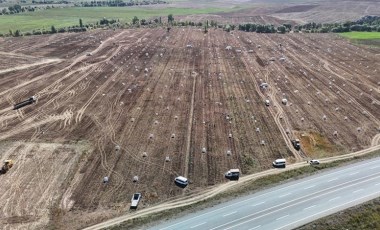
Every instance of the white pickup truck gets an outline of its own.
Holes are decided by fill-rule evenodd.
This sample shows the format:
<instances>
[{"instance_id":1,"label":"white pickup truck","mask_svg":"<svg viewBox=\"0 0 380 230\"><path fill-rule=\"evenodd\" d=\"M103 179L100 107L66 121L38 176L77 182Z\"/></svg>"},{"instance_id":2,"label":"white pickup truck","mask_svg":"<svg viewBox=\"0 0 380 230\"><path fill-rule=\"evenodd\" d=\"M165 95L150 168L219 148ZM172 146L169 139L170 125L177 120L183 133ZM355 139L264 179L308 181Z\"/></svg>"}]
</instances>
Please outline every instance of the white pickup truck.
<instances>
[{"instance_id":1,"label":"white pickup truck","mask_svg":"<svg viewBox=\"0 0 380 230\"><path fill-rule=\"evenodd\" d=\"M138 204L142 196L141 197L141 193L135 193L132 198L131 200L131 204L130 209L137 209Z\"/></svg>"}]
</instances>

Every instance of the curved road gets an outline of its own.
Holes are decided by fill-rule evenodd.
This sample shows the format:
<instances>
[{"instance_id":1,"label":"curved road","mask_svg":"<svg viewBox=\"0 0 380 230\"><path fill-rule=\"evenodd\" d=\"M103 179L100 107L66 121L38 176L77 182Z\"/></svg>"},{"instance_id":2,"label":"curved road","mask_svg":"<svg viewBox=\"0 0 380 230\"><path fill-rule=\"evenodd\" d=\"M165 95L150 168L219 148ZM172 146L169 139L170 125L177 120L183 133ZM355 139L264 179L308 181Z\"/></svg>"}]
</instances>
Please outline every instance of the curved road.
<instances>
[{"instance_id":1,"label":"curved road","mask_svg":"<svg viewBox=\"0 0 380 230\"><path fill-rule=\"evenodd\" d=\"M260 192L232 200L222 204L172 220L165 221L149 228L154 230L185 229L195 230L206 229L212 230L221 229L257 230L268 229L292 229L312 221L363 202L373 199L380 196L380 158L376 158L328 171L299 180L264 190Z\"/></svg>"}]
</instances>

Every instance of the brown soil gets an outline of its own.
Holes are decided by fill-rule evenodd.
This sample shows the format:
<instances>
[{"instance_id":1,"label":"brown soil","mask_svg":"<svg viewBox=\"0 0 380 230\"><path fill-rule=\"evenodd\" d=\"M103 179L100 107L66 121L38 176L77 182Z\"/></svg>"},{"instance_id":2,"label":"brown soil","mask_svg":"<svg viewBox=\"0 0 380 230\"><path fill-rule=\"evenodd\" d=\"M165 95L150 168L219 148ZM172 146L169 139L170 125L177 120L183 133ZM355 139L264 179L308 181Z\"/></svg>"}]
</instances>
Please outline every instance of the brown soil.
<instances>
[{"instance_id":1,"label":"brown soil","mask_svg":"<svg viewBox=\"0 0 380 230\"><path fill-rule=\"evenodd\" d=\"M80 228L128 212L130 198L134 192L142 192L144 197L139 208L144 208L170 199L196 193L211 186L224 183L223 173L231 168L240 168L244 174L270 169L273 159L285 157L292 162L329 155L338 155L365 148L376 143L370 141L379 132L380 104L379 85L380 57L375 50L356 46L336 36L323 34L304 34L270 35L238 32L230 33L212 29L206 34L196 28L174 28L168 33L163 28L107 31L101 30L82 33L20 38L5 38L0 49L2 69L15 68L11 71L0 73L0 137L2 149L1 160L13 159L16 165L6 174L1 176L2 184L0 202L3 208L0 214L0 221L9 228L18 229L28 226L35 228L50 226L63 229L69 224L73 228ZM311 133L329 154L305 148L300 153L294 150L290 141L303 132ZM37 95L37 103L15 111L11 105L33 95ZM191 183L184 191L174 185L173 178L179 175L187 175ZM16 58L8 53L37 57L28 60ZM60 61L35 65L42 58ZM262 90L259 85L266 81L270 87ZM109 176L111 182L102 184L103 176ZM271 100L271 107L264 106L264 99ZM283 98L289 99L287 106L280 103ZM134 175L140 177L137 183L131 182ZM232 50L226 50L225 46L233 46ZM201 153L204 146L208 153ZM26 69L16 68L27 65ZM269 61L272 56L276 61Z\"/></svg>"},{"instance_id":2,"label":"brown soil","mask_svg":"<svg viewBox=\"0 0 380 230\"><path fill-rule=\"evenodd\" d=\"M298 12L302 12L309 11L309 10L314 8L318 6L319 5L298 5L289 7L280 10L275 12L276 13L287 13Z\"/></svg>"}]
</instances>

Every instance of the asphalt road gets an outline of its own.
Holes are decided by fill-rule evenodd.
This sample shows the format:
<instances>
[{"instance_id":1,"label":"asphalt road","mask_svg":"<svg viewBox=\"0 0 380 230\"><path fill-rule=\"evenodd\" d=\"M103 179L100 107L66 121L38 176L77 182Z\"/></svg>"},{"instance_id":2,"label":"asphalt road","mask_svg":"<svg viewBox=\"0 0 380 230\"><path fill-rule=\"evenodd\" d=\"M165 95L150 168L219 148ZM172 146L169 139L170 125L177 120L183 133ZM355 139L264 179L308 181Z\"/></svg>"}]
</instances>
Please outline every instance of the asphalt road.
<instances>
[{"instance_id":1,"label":"asphalt road","mask_svg":"<svg viewBox=\"0 0 380 230\"><path fill-rule=\"evenodd\" d=\"M204 229L212 230L217 229L261 230L292 229L312 221L363 202L373 199L380 196L380 158L376 158L325 172L258 192L253 194L235 199L198 212L192 213L176 219L166 221L149 228L154 230L185 229L195 230Z\"/></svg>"}]
</instances>

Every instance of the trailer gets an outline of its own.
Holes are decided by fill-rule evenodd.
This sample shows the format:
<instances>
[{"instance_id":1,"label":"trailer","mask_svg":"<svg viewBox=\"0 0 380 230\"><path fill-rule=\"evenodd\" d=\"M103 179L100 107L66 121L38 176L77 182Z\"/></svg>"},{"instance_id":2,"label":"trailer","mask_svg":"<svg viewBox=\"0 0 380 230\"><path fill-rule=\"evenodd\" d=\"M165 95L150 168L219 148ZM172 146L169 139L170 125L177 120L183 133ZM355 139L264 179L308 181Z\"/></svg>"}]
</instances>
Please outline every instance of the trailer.
<instances>
[{"instance_id":1,"label":"trailer","mask_svg":"<svg viewBox=\"0 0 380 230\"><path fill-rule=\"evenodd\" d=\"M37 97L33 96L28 99L18 103L14 105L13 111L14 110L16 110L25 106L28 105L32 104L36 102L36 98Z\"/></svg>"}]
</instances>

